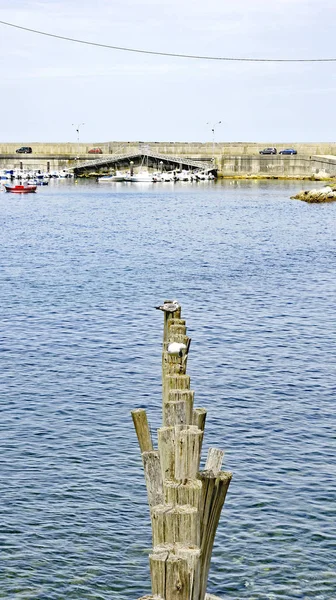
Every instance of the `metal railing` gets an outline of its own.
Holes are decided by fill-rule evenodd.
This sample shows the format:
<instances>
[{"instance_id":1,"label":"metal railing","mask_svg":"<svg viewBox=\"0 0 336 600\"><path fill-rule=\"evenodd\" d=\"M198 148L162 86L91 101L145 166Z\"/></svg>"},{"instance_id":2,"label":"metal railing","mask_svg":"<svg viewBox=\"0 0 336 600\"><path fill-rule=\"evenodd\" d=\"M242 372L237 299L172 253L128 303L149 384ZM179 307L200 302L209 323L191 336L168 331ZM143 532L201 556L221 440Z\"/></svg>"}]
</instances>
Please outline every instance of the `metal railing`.
<instances>
[{"instance_id":1,"label":"metal railing","mask_svg":"<svg viewBox=\"0 0 336 600\"><path fill-rule=\"evenodd\" d=\"M85 169L85 168L105 165L128 159L130 160L137 157L147 157L164 161L168 163L177 163L175 164L201 169L204 171L213 169L214 167L213 163L209 161L196 160L179 156L161 154L150 151L146 151L144 152L140 150L136 151L111 154L107 157L101 158L97 158L87 161L79 161L73 166L73 170Z\"/></svg>"}]
</instances>

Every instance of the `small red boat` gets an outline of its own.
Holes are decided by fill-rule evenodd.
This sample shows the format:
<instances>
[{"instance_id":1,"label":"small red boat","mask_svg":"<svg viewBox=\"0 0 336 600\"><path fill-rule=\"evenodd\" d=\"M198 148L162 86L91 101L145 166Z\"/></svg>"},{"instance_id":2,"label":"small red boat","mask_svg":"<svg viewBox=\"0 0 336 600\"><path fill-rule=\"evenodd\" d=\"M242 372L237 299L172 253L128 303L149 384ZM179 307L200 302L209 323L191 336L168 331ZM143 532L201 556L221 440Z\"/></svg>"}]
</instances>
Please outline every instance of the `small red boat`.
<instances>
[{"instance_id":1,"label":"small red boat","mask_svg":"<svg viewBox=\"0 0 336 600\"><path fill-rule=\"evenodd\" d=\"M19 193L29 193L36 192L37 185L33 184L24 183L22 184L13 185L7 184L9 185L5 185L6 192Z\"/></svg>"}]
</instances>

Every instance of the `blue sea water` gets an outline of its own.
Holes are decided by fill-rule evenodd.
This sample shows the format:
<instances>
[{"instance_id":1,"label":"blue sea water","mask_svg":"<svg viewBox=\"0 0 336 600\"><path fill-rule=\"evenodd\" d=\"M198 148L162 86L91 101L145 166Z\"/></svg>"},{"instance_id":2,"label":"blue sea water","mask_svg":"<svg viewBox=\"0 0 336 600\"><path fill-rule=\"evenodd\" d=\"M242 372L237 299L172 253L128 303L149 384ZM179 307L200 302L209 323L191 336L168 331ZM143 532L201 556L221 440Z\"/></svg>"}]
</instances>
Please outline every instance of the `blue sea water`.
<instances>
[{"instance_id":1,"label":"blue sea water","mask_svg":"<svg viewBox=\"0 0 336 600\"><path fill-rule=\"evenodd\" d=\"M211 444L225 449L225 468L234 472L215 542L208 590L224 599L275 600L309 599L336 600L336 591L335 288L336 204L310 205L289 199L292 193L308 185L300 182L229 182L192 185L108 185L56 181L34 194L22 197L1 193L0 350L0 598L11 600L135 600L150 590L148 556L151 546L151 531L141 462L129 412L135 407L146 407L154 437L161 418L161 361L162 315L152 307L166 298L179 299L192 341L188 366L197 405L208 409L203 455Z\"/></svg>"}]
</instances>

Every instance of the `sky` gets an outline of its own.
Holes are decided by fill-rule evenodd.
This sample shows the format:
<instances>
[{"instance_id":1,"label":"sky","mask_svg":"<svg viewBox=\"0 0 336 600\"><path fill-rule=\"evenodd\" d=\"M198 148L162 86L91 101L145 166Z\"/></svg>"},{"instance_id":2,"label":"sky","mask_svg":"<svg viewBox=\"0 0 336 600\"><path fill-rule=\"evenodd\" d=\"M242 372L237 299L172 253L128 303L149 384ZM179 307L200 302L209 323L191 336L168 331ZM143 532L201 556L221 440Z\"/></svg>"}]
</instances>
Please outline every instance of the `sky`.
<instances>
[{"instance_id":1,"label":"sky","mask_svg":"<svg viewBox=\"0 0 336 600\"><path fill-rule=\"evenodd\" d=\"M77 140L76 130L80 123L80 142L129 141L211 141L214 128L216 142L308 142L336 140L336 63L243 63L184 59L131 53L79 44L43 36L0 24L0 95L1 119L0 142L73 142ZM154 51L201 55L261 58L335 58L336 0L169 0L0 0L0 20L46 32L99 43Z\"/></svg>"}]
</instances>

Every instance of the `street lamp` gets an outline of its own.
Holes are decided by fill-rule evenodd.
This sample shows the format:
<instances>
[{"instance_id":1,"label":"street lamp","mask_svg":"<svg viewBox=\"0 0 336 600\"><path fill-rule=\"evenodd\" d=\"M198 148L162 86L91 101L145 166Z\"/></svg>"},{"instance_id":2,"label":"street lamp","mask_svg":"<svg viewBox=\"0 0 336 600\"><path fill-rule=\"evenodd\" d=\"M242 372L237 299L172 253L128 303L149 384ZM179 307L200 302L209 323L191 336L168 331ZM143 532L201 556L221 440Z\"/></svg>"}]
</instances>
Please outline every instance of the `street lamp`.
<instances>
[{"instance_id":1,"label":"street lamp","mask_svg":"<svg viewBox=\"0 0 336 600\"><path fill-rule=\"evenodd\" d=\"M211 128L212 134L212 162L214 162L214 153L215 135L215 127L223 122L219 121L212 124L209 122L207 122L207 125L211 125L212 129Z\"/></svg>"},{"instance_id":2,"label":"street lamp","mask_svg":"<svg viewBox=\"0 0 336 600\"><path fill-rule=\"evenodd\" d=\"M80 128L86 124L84 123L79 123L78 125L74 124L71 125L76 128L77 138L77 153L79 156L79 151L80 135ZM77 156L78 159L80 157L78 156Z\"/></svg>"}]
</instances>

